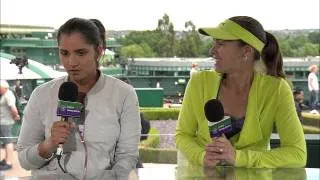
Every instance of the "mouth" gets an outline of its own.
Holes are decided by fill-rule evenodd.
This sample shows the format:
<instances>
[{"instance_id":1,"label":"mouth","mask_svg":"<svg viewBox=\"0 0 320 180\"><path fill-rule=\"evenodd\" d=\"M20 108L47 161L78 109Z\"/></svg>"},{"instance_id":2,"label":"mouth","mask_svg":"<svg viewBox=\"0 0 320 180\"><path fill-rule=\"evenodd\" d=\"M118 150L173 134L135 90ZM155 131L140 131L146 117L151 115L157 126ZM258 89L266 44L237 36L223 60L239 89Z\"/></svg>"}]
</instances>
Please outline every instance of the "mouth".
<instances>
[{"instance_id":1,"label":"mouth","mask_svg":"<svg viewBox=\"0 0 320 180\"><path fill-rule=\"evenodd\" d=\"M75 69L67 71L72 74L77 74L81 71L79 70L73 70Z\"/></svg>"}]
</instances>

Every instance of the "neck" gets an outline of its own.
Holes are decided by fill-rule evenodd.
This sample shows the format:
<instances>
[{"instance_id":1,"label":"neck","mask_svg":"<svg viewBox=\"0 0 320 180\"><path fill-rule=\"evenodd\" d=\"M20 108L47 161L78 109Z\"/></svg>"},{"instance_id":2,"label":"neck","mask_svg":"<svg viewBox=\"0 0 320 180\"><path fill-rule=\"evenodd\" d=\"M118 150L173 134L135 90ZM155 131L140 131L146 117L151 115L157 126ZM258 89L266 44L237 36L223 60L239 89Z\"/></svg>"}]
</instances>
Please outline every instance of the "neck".
<instances>
[{"instance_id":1,"label":"neck","mask_svg":"<svg viewBox=\"0 0 320 180\"><path fill-rule=\"evenodd\" d=\"M91 90L90 89L94 86L98 79L100 74L98 71L95 71L91 76L85 79L80 81L76 81L75 83L76 83L79 89L78 91L80 92L87 93Z\"/></svg>"},{"instance_id":2,"label":"neck","mask_svg":"<svg viewBox=\"0 0 320 180\"><path fill-rule=\"evenodd\" d=\"M246 70L248 71L236 72L228 73L223 81L223 85L224 87L234 91L237 92L241 92L248 91L250 88L253 80L254 74L253 70Z\"/></svg>"}]
</instances>

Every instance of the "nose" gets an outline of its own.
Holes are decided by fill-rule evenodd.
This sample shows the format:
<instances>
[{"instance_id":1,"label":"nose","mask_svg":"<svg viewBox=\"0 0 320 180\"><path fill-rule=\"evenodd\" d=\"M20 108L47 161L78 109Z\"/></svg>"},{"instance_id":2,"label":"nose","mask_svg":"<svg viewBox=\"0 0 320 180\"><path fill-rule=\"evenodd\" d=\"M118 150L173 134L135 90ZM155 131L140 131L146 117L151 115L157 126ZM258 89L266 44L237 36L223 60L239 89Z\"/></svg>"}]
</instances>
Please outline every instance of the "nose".
<instances>
[{"instance_id":1,"label":"nose","mask_svg":"<svg viewBox=\"0 0 320 180\"><path fill-rule=\"evenodd\" d=\"M68 62L70 66L76 66L78 63L75 55L71 54L68 58Z\"/></svg>"},{"instance_id":2,"label":"nose","mask_svg":"<svg viewBox=\"0 0 320 180\"><path fill-rule=\"evenodd\" d=\"M209 50L208 52L208 56L211 57L213 57L215 54L215 49L213 45Z\"/></svg>"}]
</instances>

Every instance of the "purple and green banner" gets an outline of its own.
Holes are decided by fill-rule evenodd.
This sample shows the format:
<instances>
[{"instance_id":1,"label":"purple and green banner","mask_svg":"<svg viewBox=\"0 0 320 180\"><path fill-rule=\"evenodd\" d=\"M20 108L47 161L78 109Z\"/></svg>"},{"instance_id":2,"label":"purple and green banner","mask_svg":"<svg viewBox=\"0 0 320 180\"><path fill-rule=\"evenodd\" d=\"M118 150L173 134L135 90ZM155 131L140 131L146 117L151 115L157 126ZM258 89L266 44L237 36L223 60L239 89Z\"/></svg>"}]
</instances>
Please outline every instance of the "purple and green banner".
<instances>
[{"instance_id":1,"label":"purple and green banner","mask_svg":"<svg viewBox=\"0 0 320 180\"><path fill-rule=\"evenodd\" d=\"M82 104L78 102L74 102L66 101L59 100L58 103L57 112L57 116L68 117L80 117L81 113L81 110L83 106Z\"/></svg>"}]
</instances>

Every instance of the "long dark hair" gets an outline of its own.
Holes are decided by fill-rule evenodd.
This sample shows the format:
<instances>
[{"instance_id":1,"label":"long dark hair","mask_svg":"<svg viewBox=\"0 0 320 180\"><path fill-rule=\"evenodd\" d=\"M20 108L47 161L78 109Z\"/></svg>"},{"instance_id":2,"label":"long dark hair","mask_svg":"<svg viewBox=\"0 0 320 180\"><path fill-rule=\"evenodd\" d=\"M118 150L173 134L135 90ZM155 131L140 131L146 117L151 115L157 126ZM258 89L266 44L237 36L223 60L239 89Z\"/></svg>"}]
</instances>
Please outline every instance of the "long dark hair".
<instances>
[{"instance_id":1,"label":"long dark hair","mask_svg":"<svg viewBox=\"0 0 320 180\"><path fill-rule=\"evenodd\" d=\"M265 31L260 23L256 20L251 17L245 16L236 16L234 17L228 18L250 32L260 40L265 43L265 45L260 55L258 50L255 49L255 53L254 56L255 60L259 60L261 58L266 66L267 70L267 74L273 76L278 77L285 78L285 74L283 70L283 61L279 45L275 37L270 33ZM241 41L242 43L246 44L245 42Z\"/></svg>"}]
</instances>

